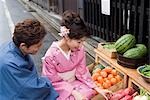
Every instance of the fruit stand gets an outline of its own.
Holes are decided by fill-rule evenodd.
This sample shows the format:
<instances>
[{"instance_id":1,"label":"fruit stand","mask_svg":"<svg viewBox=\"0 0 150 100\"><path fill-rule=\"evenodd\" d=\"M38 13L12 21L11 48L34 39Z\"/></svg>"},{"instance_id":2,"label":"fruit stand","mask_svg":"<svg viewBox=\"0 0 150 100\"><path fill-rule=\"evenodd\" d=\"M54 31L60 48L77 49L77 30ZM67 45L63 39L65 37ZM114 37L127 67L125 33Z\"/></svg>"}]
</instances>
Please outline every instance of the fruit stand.
<instances>
[{"instance_id":1,"label":"fruit stand","mask_svg":"<svg viewBox=\"0 0 150 100\"><path fill-rule=\"evenodd\" d=\"M118 64L116 59L112 59L107 56L99 51L98 49L93 50L96 52L96 57L95 62L97 63L101 63L101 61L103 61L114 67L115 69L121 73L124 73L126 75L124 79L124 83L125 81L124 86L124 87L131 86L132 86L132 83L136 83L134 84L144 88L145 89L150 92L150 84L145 82L142 78L137 72L136 69L132 69L124 67ZM127 85L126 83L127 81Z\"/></svg>"},{"instance_id":2,"label":"fruit stand","mask_svg":"<svg viewBox=\"0 0 150 100\"><path fill-rule=\"evenodd\" d=\"M90 68L90 70L93 69L92 73L92 78L98 87L105 89L107 89L113 92L113 96L109 99L112 100L150 100L150 65L146 65L147 56L146 58L147 49L145 45L143 44L136 44L136 41L134 36L130 34L126 34L121 37L115 42L113 42L99 43L97 48L93 50L95 51L95 57L94 68ZM113 74L113 70L115 70L117 74ZM121 81L118 81L118 76ZM110 83L111 85L108 84Z\"/></svg>"}]
</instances>

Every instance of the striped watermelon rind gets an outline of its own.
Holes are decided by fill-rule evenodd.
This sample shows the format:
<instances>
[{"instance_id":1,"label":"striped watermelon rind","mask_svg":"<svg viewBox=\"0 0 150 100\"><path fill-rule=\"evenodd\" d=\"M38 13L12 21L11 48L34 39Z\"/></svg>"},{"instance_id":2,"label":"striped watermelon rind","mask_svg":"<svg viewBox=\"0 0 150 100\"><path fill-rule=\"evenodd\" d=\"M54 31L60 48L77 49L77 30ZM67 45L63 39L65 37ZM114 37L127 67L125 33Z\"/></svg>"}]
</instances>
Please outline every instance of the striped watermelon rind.
<instances>
[{"instance_id":1,"label":"striped watermelon rind","mask_svg":"<svg viewBox=\"0 0 150 100\"><path fill-rule=\"evenodd\" d=\"M126 34L122 36L115 42L115 47L118 53L122 54L128 50L129 49L135 46L136 41L135 36L134 36L131 34Z\"/></svg>"},{"instance_id":2,"label":"striped watermelon rind","mask_svg":"<svg viewBox=\"0 0 150 100\"><path fill-rule=\"evenodd\" d=\"M135 48L132 48L126 51L123 55L124 57L133 59L137 59L141 58L147 54L147 47L143 44L136 44Z\"/></svg>"}]
</instances>

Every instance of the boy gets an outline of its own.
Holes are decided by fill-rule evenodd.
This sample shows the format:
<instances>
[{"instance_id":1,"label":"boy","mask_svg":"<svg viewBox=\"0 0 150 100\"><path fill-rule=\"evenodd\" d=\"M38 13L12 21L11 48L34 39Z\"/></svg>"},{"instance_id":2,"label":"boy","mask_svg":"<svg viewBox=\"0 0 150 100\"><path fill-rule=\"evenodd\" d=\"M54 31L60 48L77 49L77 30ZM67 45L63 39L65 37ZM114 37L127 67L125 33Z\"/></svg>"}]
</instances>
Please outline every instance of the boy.
<instances>
[{"instance_id":1,"label":"boy","mask_svg":"<svg viewBox=\"0 0 150 100\"><path fill-rule=\"evenodd\" d=\"M38 76L36 69L30 55L31 54L33 55L37 53L42 44L43 39L46 34L46 32L44 28L40 23L39 21L31 19L27 19L22 22L17 24L15 27L13 35L12 41L0 47L0 99L3 100L56 100L56 99L58 95L47 78L41 77Z\"/></svg>"}]
</instances>

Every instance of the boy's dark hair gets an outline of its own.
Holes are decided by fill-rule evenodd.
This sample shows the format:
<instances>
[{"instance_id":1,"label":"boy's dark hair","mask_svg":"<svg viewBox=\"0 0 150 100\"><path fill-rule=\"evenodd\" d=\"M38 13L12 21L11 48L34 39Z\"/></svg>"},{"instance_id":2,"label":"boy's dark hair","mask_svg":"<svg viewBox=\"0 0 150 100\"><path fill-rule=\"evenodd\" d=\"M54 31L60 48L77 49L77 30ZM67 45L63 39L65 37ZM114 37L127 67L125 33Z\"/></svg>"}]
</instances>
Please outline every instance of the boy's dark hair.
<instances>
[{"instance_id":1,"label":"boy's dark hair","mask_svg":"<svg viewBox=\"0 0 150 100\"><path fill-rule=\"evenodd\" d=\"M17 24L15 27L13 35L13 41L15 44L15 45L19 47L21 43L25 43L27 46L28 47L32 46L31 45L39 43L44 37L46 34L46 32L44 28L38 20L32 19L27 19L22 22Z\"/></svg>"},{"instance_id":2,"label":"boy's dark hair","mask_svg":"<svg viewBox=\"0 0 150 100\"><path fill-rule=\"evenodd\" d=\"M62 19L61 26L66 26L66 28L70 29L70 33L68 35L69 38L72 39L79 39L85 37L89 37L90 35L88 31L86 26L83 21L79 15L79 14L76 13L72 11L67 10L69 11L65 11L63 14Z\"/></svg>"}]
</instances>

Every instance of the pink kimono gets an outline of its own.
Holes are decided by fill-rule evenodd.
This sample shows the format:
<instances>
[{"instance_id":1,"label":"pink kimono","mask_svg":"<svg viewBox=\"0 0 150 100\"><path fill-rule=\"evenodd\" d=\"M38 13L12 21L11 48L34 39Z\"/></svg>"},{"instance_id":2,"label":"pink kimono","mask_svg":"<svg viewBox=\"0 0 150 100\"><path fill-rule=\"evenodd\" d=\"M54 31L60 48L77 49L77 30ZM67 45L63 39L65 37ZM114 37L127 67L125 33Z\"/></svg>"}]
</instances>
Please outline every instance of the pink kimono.
<instances>
[{"instance_id":1,"label":"pink kimono","mask_svg":"<svg viewBox=\"0 0 150 100\"><path fill-rule=\"evenodd\" d=\"M96 86L92 80L88 68L86 67L86 63L85 58L86 60L84 48L83 47L78 50L70 52L69 59L66 58L61 49L57 44L57 42L53 42L53 43L46 53L44 58L43 61L43 68L42 73L43 75L48 77L52 83L52 84L57 92L59 93L59 96L57 100L75 100L75 99L72 95L72 91L74 90L81 91L79 92L83 94L89 99L91 98L97 93L92 89Z\"/></svg>"}]
</instances>

